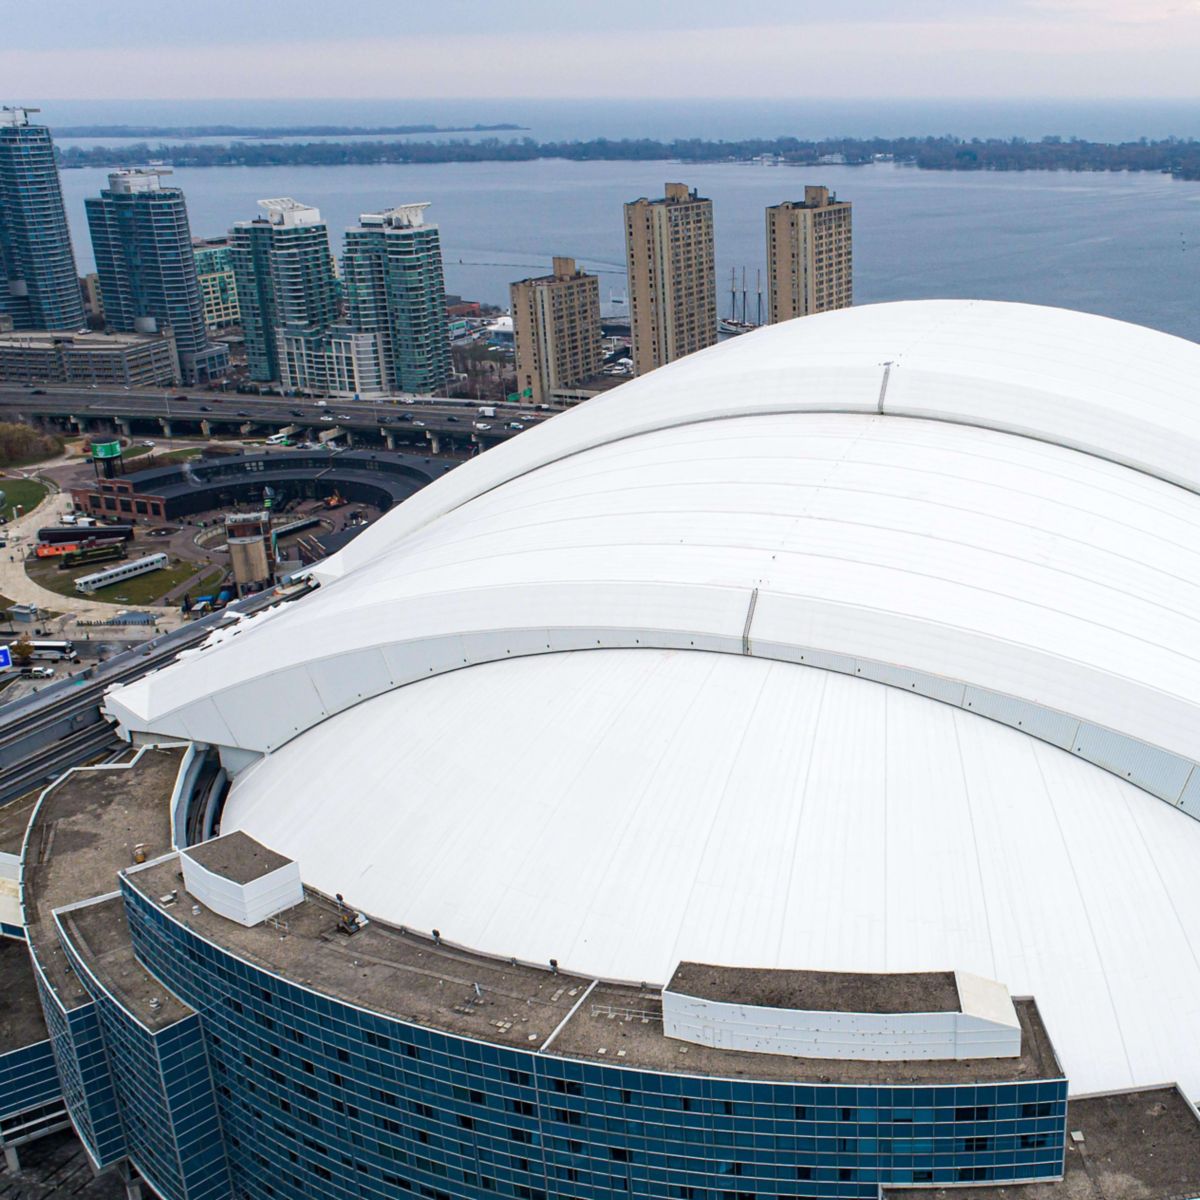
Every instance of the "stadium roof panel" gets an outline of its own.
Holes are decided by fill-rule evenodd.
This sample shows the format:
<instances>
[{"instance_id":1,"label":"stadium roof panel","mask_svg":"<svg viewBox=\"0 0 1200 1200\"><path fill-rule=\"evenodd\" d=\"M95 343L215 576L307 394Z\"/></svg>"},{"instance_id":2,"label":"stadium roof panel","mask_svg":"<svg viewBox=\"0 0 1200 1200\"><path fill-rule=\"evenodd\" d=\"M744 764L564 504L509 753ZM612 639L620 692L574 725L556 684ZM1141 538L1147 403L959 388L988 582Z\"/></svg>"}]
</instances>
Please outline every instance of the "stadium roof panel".
<instances>
[{"instance_id":1,"label":"stadium roof panel","mask_svg":"<svg viewBox=\"0 0 1200 1200\"><path fill-rule=\"evenodd\" d=\"M296 860L305 882L383 920L491 954L611 979L664 984L681 960L757 968L892 972L960 970L1004 982L1012 994L1035 996L1074 1089L1089 1091L1176 1079L1200 1089L1200 1040L1188 1015L1200 990L1200 908L1189 902L1200 857L1200 825L1110 774L1021 732L924 697L832 672L732 655L651 649L532 656L435 677L335 717L237 775L222 821Z\"/></svg>"}]
</instances>

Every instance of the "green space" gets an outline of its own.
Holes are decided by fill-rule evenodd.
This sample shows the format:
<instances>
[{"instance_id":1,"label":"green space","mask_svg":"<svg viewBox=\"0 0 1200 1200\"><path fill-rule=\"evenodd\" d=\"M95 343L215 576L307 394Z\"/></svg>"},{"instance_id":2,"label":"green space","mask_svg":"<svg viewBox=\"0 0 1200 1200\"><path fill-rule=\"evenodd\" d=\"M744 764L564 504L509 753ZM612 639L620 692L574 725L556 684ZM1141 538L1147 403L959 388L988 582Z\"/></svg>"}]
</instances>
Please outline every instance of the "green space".
<instances>
[{"instance_id":1,"label":"green space","mask_svg":"<svg viewBox=\"0 0 1200 1200\"><path fill-rule=\"evenodd\" d=\"M192 582L189 586L188 591L194 599L199 596L212 594L218 591L226 572L223 568L214 568Z\"/></svg>"},{"instance_id":2,"label":"green space","mask_svg":"<svg viewBox=\"0 0 1200 1200\"><path fill-rule=\"evenodd\" d=\"M93 563L66 570L59 570L53 559L39 562L27 562L26 569L29 578L41 586L64 596L125 605L150 605L175 587L192 577L202 566L193 561L176 560L163 569L126 579L82 598L74 587L74 581L80 577L119 564L115 562ZM139 547L133 551L125 562L145 556L152 551ZM211 575L210 571L205 574L205 580Z\"/></svg>"},{"instance_id":3,"label":"green space","mask_svg":"<svg viewBox=\"0 0 1200 1200\"><path fill-rule=\"evenodd\" d=\"M192 447L159 454L155 456L155 464L168 464L184 462L201 456L203 452L203 447Z\"/></svg>"},{"instance_id":4,"label":"green space","mask_svg":"<svg viewBox=\"0 0 1200 1200\"><path fill-rule=\"evenodd\" d=\"M128 460L141 457L153 453L154 447L144 445L140 443L130 447L124 448L121 456L123 460Z\"/></svg>"},{"instance_id":5,"label":"green space","mask_svg":"<svg viewBox=\"0 0 1200 1200\"><path fill-rule=\"evenodd\" d=\"M13 476L0 476L0 489L5 495L5 504L0 510L0 515L9 520L13 518L15 505L22 505L26 514L41 502L49 489L41 481Z\"/></svg>"}]
</instances>

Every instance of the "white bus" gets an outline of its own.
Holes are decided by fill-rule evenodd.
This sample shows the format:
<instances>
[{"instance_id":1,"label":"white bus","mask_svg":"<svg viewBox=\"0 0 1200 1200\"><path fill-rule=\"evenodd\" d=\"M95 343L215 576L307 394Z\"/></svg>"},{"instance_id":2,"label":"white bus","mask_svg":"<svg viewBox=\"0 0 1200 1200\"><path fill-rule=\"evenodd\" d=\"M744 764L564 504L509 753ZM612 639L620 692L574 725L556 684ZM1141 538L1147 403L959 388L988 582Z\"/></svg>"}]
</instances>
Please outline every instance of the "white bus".
<instances>
[{"instance_id":1,"label":"white bus","mask_svg":"<svg viewBox=\"0 0 1200 1200\"><path fill-rule=\"evenodd\" d=\"M292 441L289 434L279 433L269 436L266 440L266 445L275 445L290 446Z\"/></svg>"},{"instance_id":2,"label":"white bus","mask_svg":"<svg viewBox=\"0 0 1200 1200\"><path fill-rule=\"evenodd\" d=\"M160 552L120 564L116 566L80 577L75 582L75 589L82 594L90 594L98 590L130 578L167 567L168 561L168 554Z\"/></svg>"}]
</instances>

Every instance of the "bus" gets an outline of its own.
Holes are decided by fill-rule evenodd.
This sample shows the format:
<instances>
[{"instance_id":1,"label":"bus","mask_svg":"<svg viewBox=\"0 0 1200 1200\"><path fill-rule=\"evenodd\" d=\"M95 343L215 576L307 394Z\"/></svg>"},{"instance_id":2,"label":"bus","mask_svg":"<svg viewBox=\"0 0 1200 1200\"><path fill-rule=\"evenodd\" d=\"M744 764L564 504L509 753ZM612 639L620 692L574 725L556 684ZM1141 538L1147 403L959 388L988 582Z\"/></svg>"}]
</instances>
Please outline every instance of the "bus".
<instances>
[{"instance_id":1,"label":"bus","mask_svg":"<svg viewBox=\"0 0 1200 1200\"><path fill-rule=\"evenodd\" d=\"M81 545L72 547L58 557L58 568L64 570L94 562L102 562L124 559L127 554L126 544L120 541L108 541Z\"/></svg>"},{"instance_id":2,"label":"bus","mask_svg":"<svg viewBox=\"0 0 1200 1200\"><path fill-rule=\"evenodd\" d=\"M33 649L32 658L36 660L54 661L67 660L74 662L79 662L79 656L73 643L68 640L30 640Z\"/></svg>"},{"instance_id":3,"label":"bus","mask_svg":"<svg viewBox=\"0 0 1200 1200\"><path fill-rule=\"evenodd\" d=\"M266 445L273 445L290 446L292 443L289 435L283 433L280 433L269 436L266 440Z\"/></svg>"},{"instance_id":4,"label":"bus","mask_svg":"<svg viewBox=\"0 0 1200 1200\"><path fill-rule=\"evenodd\" d=\"M83 576L75 581L75 591L86 595L130 578L165 568L168 563L167 553L159 552L106 569Z\"/></svg>"}]
</instances>

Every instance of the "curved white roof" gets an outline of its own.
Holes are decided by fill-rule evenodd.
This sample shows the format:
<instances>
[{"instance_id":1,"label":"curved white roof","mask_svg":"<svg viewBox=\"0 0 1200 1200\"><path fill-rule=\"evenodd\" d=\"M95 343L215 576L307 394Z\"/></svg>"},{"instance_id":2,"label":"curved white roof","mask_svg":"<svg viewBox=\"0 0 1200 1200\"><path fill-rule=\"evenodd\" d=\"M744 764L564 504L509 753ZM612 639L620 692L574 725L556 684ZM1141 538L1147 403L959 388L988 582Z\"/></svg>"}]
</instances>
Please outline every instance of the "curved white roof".
<instances>
[{"instance_id":1,"label":"curved white roof","mask_svg":"<svg viewBox=\"0 0 1200 1200\"><path fill-rule=\"evenodd\" d=\"M1035 994L1075 1093L1179 1080L1192 1096L1200 1092L1200 909L1195 899L1200 826L1121 780L1059 749L954 707L841 674L740 656L659 650L622 650L546 655L481 666L400 689L332 719L246 770L236 779L221 829L239 828L299 861L304 879L370 913L484 951L621 979L665 982L680 959L762 967L880 970L959 969L1004 981L1015 994Z\"/></svg>"},{"instance_id":2,"label":"curved white roof","mask_svg":"<svg viewBox=\"0 0 1200 1200\"><path fill-rule=\"evenodd\" d=\"M320 567L320 577L331 578L367 561L439 514L531 470L589 448L649 431L742 415L828 411L914 416L987 427L1074 447L1200 492L1200 344L1138 326L1069 310L999 302L948 300L891 303L840 310L766 327L688 357L621 386L478 457L409 500L391 521L378 525Z\"/></svg>"},{"instance_id":3,"label":"curved white roof","mask_svg":"<svg viewBox=\"0 0 1200 1200\"><path fill-rule=\"evenodd\" d=\"M483 949L623 978L663 980L680 957L762 966L968 970L1038 995L1077 1092L1180 1078L1194 1093L1200 1082L1200 905L1194 900L1200 842L1200 810L1200 346L1099 318L1016 305L942 302L877 306L804 319L739 338L638 379L467 463L400 506L323 567L317 593L237 624L172 666L109 694L108 707L124 726L268 754L237 778L225 821L300 859L305 878L375 914Z\"/></svg>"},{"instance_id":4,"label":"curved white roof","mask_svg":"<svg viewBox=\"0 0 1200 1200\"><path fill-rule=\"evenodd\" d=\"M801 319L725 343L629 383L481 456L418 493L323 566L320 594L246 622L171 668L113 692L108 707L128 730L152 730L258 751L271 749L360 699L457 666L546 650L648 644L725 650L837 666L969 706L1022 711L1021 721L1182 805L1200 813L1200 771L1191 783L1200 726L1197 532L1200 474L1200 345L1106 319L1021 305L952 301L882 305Z\"/></svg>"}]
</instances>

